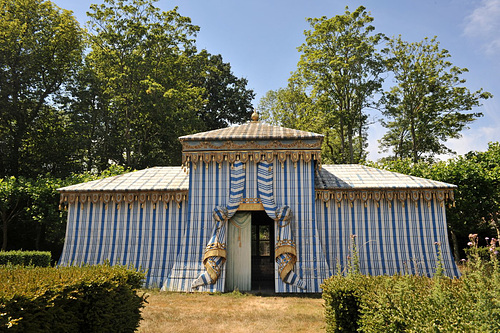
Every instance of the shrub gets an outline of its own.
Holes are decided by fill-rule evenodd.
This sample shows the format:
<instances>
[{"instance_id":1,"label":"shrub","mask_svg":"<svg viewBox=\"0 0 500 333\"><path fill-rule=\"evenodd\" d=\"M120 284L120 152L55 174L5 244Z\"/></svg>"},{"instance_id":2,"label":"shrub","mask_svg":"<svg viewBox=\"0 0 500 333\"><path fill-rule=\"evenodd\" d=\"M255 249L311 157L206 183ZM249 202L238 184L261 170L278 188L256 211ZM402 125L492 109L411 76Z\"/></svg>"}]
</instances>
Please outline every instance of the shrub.
<instances>
[{"instance_id":1,"label":"shrub","mask_svg":"<svg viewBox=\"0 0 500 333\"><path fill-rule=\"evenodd\" d=\"M41 267L46 267L50 266L51 258L51 252L33 251L9 251L5 252L0 250L0 265L5 265L9 264L14 265L30 266L31 265Z\"/></svg>"},{"instance_id":2,"label":"shrub","mask_svg":"<svg viewBox=\"0 0 500 333\"><path fill-rule=\"evenodd\" d=\"M142 286L144 274L118 266L99 265L100 266L45 268L4 266L0 270L0 331L21 332L134 332L138 326L141 319L140 311L146 299L144 295L138 295L136 290Z\"/></svg>"},{"instance_id":3,"label":"shrub","mask_svg":"<svg viewBox=\"0 0 500 333\"><path fill-rule=\"evenodd\" d=\"M323 290L322 296L325 301L325 312L327 327L327 332L340 332L342 331L353 332L357 331L360 314L360 307L361 289L358 284L362 276L355 276L351 275L346 277L340 276L333 276L326 280L322 286Z\"/></svg>"},{"instance_id":4,"label":"shrub","mask_svg":"<svg viewBox=\"0 0 500 333\"><path fill-rule=\"evenodd\" d=\"M444 276L440 264L436 269L436 274L432 278L410 275L382 276L374 277L348 273L346 277L336 276L327 279L322 286L326 310L327 332L348 331L377 332L500 332L500 265L498 259L498 240L494 239L490 240L486 251L478 246L477 234L470 234L469 260L465 265L464 273L460 279L451 279Z\"/></svg>"}]
</instances>

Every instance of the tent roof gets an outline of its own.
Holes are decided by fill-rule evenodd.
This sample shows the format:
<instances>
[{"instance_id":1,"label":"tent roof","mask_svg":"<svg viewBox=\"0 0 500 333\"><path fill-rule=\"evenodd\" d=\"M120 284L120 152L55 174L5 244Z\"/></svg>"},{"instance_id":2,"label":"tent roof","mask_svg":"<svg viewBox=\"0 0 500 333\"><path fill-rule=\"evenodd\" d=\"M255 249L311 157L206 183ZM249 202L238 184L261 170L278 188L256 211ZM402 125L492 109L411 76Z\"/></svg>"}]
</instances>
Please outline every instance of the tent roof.
<instances>
[{"instance_id":1,"label":"tent roof","mask_svg":"<svg viewBox=\"0 0 500 333\"><path fill-rule=\"evenodd\" d=\"M271 125L257 121L253 121L240 125L204 132L179 137L179 141L206 141L245 140L262 140L305 139L322 139L323 135L315 133Z\"/></svg>"},{"instance_id":2,"label":"tent roof","mask_svg":"<svg viewBox=\"0 0 500 333\"><path fill-rule=\"evenodd\" d=\"M92 181L69 186L57 189L62 192L75 192L104 191L108 192L141 191L181 191L189 189L189 175L180 167L154 167L133 172Z\"/></svg>"},{"instance_id":3,"label":"tent roof","mask_svg":"<svg viewBox=\"0 0 500 333\"><path fill-rule=\"evenodd\" d=\"M416 177L360 165L324 165L317 172L315 179L315 189L320 190L351 189L382 189L413 188L417 189L430 188L452 188L456 186L447 183ZM120 175L60 188L60 192L105 192L150 191L187 191L189 187L189 177L182 167L154 167Z\"/></svg>"},{"instance_id":4,"label":"tent roof","mask_svg":"<svg viewBox=\"0 0 500 333\"><path fill-rule=\"evenodd\" d=\"M317 190L340 189L406 189L455 188L456 186L451 184L389 171L356 164L340 164L336 165L323 165L321 169L316 173L315 182L315 187Z\"/></svg>"}]
</instances>

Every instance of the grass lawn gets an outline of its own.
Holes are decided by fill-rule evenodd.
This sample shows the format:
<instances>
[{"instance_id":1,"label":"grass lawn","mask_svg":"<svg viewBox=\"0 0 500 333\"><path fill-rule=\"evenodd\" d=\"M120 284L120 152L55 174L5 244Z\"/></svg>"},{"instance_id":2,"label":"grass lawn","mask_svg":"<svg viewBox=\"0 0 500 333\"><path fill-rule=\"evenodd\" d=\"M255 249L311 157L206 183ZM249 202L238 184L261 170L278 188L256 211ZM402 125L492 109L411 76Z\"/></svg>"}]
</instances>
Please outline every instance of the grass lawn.
<instances>
[{"instance_id":1,"label":"grass lawn","mask_svg":"<svg viewBox=\"0 0 500 333\"><path fill-rule=\"evenodd\" d=\"M143 320L138 332L187 332L191 333L204 332L325 332L323 299L318 295L262 295L242 294L237 292L225 294L185 293L162 292L146 290L148 304L143 310Z\"/></svg>"}]
</instances>

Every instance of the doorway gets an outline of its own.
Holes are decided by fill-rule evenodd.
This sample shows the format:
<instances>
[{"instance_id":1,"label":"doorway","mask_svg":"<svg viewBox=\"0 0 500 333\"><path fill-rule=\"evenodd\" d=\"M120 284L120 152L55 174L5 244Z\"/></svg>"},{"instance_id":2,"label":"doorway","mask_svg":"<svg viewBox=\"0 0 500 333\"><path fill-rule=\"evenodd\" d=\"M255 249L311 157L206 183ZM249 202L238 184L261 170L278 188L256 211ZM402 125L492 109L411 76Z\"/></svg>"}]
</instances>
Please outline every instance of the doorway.
<instances>
[{"instance_id":1,"label":"doorway","mask_svg":"<svg viewBox=\"0 0 500 333\"><path fill-rule=\"evenodd\" d=\"M270 290L274 291L274 273L275 269L274 262L274 232L274 221L267 215L265 211L252 211L251 228L251 280L252 290Z\"/></svg>"}]
</instances>

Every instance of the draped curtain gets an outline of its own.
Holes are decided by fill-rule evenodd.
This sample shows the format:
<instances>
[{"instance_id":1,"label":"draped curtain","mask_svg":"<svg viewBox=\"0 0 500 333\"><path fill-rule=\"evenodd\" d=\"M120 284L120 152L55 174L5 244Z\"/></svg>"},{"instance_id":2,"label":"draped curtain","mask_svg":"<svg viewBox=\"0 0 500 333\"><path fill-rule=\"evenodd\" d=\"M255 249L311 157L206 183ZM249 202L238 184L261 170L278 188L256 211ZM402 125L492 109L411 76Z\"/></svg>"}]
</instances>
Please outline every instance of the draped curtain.
<instances>
[{"instance_id":1,"label":"draped curtain","mask_svg":"<svg viewBox=\"0 0 500 333\"><path fill-rule=\"evenodd\" d=\"M223 265L226 261L227 256L226 249L226 232L228 221L235 213L243 196L245 188L245 175L244 166L241 161L235 161L231 168L230 175L230 185L229 202L227 206L218 206L214 208L213 213L214 224L209 242L205 248L203 259L203 264L206 271L201 274L198 278L193 281L191 287L195 289L201 286L215 283L221 275Z\"/></svg>"},{"instance_id":2,"label":"draped curtain","mask_svg":"<svg viewBox=\"0 0 500 333\"><path fill-rule=\"evenodd\" d=\"M261 162L258 165L257 174L258 195L262 202L265 210L268 215L275 220L277 227L275 250L275 260L277 264L280 277L283 282L294 285L302 289L307 289L305 283L293 270L294 266L297 261L297 257L296 246L292 236L291 223L293 216L290 207L286 205L278 206L274 200L273 181L273 163Z\"/></svg>"}]
</instances>

